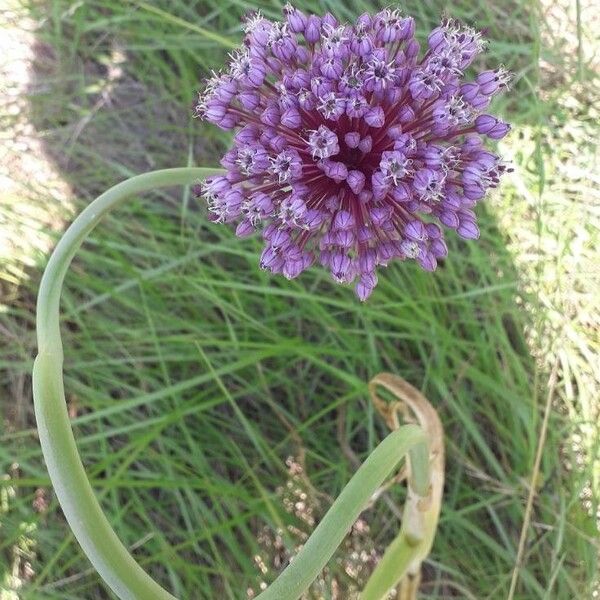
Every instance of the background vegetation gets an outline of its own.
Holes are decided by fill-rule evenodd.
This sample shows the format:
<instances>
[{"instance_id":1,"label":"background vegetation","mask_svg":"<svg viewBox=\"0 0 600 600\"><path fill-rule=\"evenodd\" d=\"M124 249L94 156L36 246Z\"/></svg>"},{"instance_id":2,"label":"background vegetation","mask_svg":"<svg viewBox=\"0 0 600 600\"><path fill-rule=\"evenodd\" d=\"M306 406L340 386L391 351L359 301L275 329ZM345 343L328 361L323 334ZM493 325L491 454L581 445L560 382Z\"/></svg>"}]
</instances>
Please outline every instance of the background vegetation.
<instances>
[{"instance_id":1,"label":"background vegetation","mask_svg":"<svg viewBox=\"0 0 600 600\"><path fill-rule=\"evenodd\" d=\"M391 266L366 306L315 268L292 283L258 270L258 240L238 240L227 228L207 224L204 210L182 189L138 199L106 221L81 251L67 280L63 306L67 398L81 452L99 496L119 535L154 577L181 598L243 598L273 576L352 474L356 457L363 459L387 431L367 400L366 381L382 369L398 373L423 391L438 409L447 432L447 482L439 535L423 573L422 598L591 598L597 581L599 469L598 411L600 323L598 274L600 207L598 151L598 16L591 2L465 1L404 1L399 5L416 18L422 36L445 12L486 29L491 47L480 63L493 67L502 62L517 74L513 88L494 107L516 127L500 149L516 169L481 209L482 240L471 244L450 236L451 255L433 276L408 263ZM190 118L199 79L222 63L230 46L240 40L239 16L258 5L244 0L97 0L11 1L3 12L0 197L0 409L0 598L4 599L99 599L112 597L90 566L67 528L50 487L34 429L29 375L35 350L33 310L37 286L48 252L74 213L114 182L144 170L189 164L214 165L228 141L225 135ZM395 488L370 510L313 591L311 598L348 598L397 529L403 491ZM314 12L330 10L346 20L380 6L358 0L300 1L295 4ZM538 442L544 450L531 515L524 515ZM267 16L279 15L279 1L257 3ZM547 436L539 438L545 408L550 409ZM356 559L355 549L367 549L370 556ZM517 562L520 535L526 544Z\"/></svg>"}]
</instances>

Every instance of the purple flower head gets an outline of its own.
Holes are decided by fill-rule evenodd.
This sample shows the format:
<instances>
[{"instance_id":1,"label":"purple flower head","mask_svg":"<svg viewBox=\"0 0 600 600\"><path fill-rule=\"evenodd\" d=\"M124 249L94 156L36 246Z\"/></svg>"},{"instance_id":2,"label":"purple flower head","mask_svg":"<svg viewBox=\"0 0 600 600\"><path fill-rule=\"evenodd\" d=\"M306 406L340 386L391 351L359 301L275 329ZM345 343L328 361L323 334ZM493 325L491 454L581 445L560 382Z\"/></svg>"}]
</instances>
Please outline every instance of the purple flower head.
<instances>
[{"instance_id":1,"label":"purple flower head","mask_svg":"<svg viewBox=\"0 0 600 600\"><path fill-rule=\"evenodd\" d=\"M414 20L388 8L373 16L364 13L352 24L339 23L330 13L321 17L305 14L288 3L283 10L283 22L272 22L255 13L246 20L244 47L232 55L229 69L210 78L196 105L196 114L226 130L236 130L232 149L222 157L226 175L210 177L194 190L207 201L211 221L237 223L236 235L245 236L260 229L266 245L260 259L261 267L292 279L316 262L326 268L337 283L354 283L358 298L366 300L377 284L376 268L395 260L415 260L423 269L432 271L448 253L440 223L468 240L480 237L473 206L498 184L502 174L508 170L498 156L483 147L483 138L501 139L511 126L485 112L493 96L505 89L511 77L503 68L482 71L472 80L465 80L464 71L485 47L479 32L447 19L429 35L425 54L420 59Z\"/></svg>"}]
</instances>

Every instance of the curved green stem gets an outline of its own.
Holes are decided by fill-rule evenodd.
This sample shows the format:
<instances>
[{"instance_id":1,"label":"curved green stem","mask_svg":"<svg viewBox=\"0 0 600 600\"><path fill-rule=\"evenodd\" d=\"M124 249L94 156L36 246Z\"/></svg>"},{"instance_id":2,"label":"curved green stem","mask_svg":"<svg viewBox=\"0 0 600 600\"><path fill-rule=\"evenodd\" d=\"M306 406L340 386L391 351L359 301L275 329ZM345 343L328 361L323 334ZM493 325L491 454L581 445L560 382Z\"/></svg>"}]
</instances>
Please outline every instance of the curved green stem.
<instances>
[{"instance_id":1,"label":"curved green stem","mask_svg":"<svg viewBox=\"0 0 600 600\"><path fill-rule=\"evenodd\" d=\"M375 449L357 471L343 490L300 551L289 565L271 585L268 589L258 596L256 600L295 600L308 588L329 560L373 495L404 456L410 453L411 459L428 455L427 442L423 429L415 425L406 425L388 435ZM425 494L427 490L427 484L420 490Z\"/></svg>"},{"instance_id":2,"label":"curved green stem","mask_svg":"<svg viewBox=\"0 0 600 600\"><path fill-rule=\"evenodd\" d=\"M214 169L181 168L158 171L134 177L115 186L97 198L78 216L62 237L51 256L41 281L37 306L37 328L38 352L33 371L33 392L36 417L42 450L55 491L66 518L75 536L95 568L115 593L122 599L141 600L174 600L173 596L156 584L135 561L113 531L93 492L77 450L66 407L62 374L63 356L59 325L59 305L63 280L74 255L85 238L110 209L133 195L160 187L187 184L218 171Z\"/></svg>"},{"instance_id":3,"label":"curved green stem","mask_svg":"<svg viewBox=\"0 0 600 600\"><path fill-rule=\"evenodd\" d=\"M37 308L38 353L33 370L33 390L36 419L43 453L54 488L66 518L75 536L97 571L119 598L126 600L175 600L173 596L153 581L135 561L113 531L95 496L78 453L66 406L62 373L63 357L59 323L59 308L62 285L68 268L79 246L106 213L132 195L166 186L191 184L194 180L222 171L219 169L182 168L157 171L134 177L115 186L97 198L75 219L56 247L45 270L40 287ZM429 482L427 441L423 430L415 425L408 425L395 431L382 441L352 478L299 553L274 583L258 597L264 600L294 600L303 593L325 565L373 494L402 458L410 453L412 468L411 486L420 495L426 495Z\"/></svg>"}]
</instances>

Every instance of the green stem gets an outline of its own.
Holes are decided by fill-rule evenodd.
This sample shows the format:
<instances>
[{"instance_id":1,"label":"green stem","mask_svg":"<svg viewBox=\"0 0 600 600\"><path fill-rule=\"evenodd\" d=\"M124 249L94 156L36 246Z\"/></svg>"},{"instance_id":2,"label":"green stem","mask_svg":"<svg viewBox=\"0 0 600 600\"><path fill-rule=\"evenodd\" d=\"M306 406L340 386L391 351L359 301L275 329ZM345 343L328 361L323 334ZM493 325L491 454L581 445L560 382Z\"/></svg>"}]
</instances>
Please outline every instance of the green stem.
<instances>
[{"instance_id":1,"label":"green stem","mask_svg":"<svg viewBox=\"0 0 600 600\"><path fill-rule=\"evenodd\" d=\"M64 514L75 536L97 571L121 600L175 600L173 596L154 582L136 562L114 532L97 501L77 450L67 411L62 373L63 357L59 323L59 308L62 285L69 266L79 246L107 212L133 195L165 186L184 185L222 170L201 168L181 168L157 171L134 177L115 186L97 198L79 215L65 233L50 258L40 285L37 308L38 353L33 370L33 392L36 418L43 453L54 488ZM420 494L425 495L428 486L427 441L422 429L415 425L407 425L386 437L354 475L299 553L273 584L258 597L264 600L295 600L305 591L325 565L373 494L402 458L410 453L412 469L411 486Z\"/></svg>"},{"instance_id":2,"label":"green stem","mask_svg":"<svg viewBox=\"0 0 600 600\"><path fill-rule=\"evenodd\" d=\"M427 453L427 441L422 429L415 425L406 425L388 435L368 457L348 483L302 548L290 564L271 585L268 589L258 596L256 600L296 600L305 591L318 575L329 560L371 498L402 458L410 452L412 458L416 454Z\"/></svg>"},{"instance_id":3,"label":"green stem","mask_svg":"<svg viewBox=\"0 0 600 600\"><path fill-rule=\"evenodd\" d=\"M394 588L407 573L420 568L421 563L429 554L436 531L439 510L435 509L421 512L409 499L405 507L401 530L399 534L387 548L384 555L377 565L360 596L360 600L381 600L388 597L389 592ZM416 539L411 529L416 519L419 535Z\"/></svg>"},{"instance_id":4,"label":"green stem","mask_svg":"<svg viewBox=\"0 0 600 600\"><path fill-rule=\"evenodd\" d=\"M37 306L37 326L38 352L33 371L33 392L36 417L42 450L55 491L66 518L82 548L98 572L117 595L124 600L175 600L173 596L156 584L135 561L113 531L93 492L77 450L66 407L62 370L63 355L59 324L59 305L63 281L72 259L82 242L107 212L133 195L161 187L185 184L219 171L215 169L181 168L158 171L131 178L115 186L97 198L77 217L58 243L49 261L41 281Z\"/></svg>"}]
</instances>

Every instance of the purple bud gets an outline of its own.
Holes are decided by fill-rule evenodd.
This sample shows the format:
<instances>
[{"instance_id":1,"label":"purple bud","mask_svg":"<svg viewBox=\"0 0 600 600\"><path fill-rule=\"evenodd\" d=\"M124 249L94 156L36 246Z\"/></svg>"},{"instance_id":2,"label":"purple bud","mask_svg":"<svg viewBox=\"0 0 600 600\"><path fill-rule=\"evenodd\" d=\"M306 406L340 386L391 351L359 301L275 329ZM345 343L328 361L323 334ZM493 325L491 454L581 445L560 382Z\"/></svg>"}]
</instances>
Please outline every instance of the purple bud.
<instances>
[{"instance_id":1,"label":"purple bud","mask_svg":"<svg viewBox=\"0 0 600 600\"><path fill-rule=\"evenodd\" d=\"M479 94L470 102L470 106L476 111L480 111L487 108L491 101L491 96L487 96L483 94Z\"/></svg>"},{"instance_id":2,"label":"purple bud","mask_svg":"<svg viewBox=\"0 0 600 600\"><path fill-rule=\"evenodd\" d=\"M228 113L217 123L218 127L226 131L234 129L238 125L240 121L240 117L231 113Z\"/></svg>"},{"instance_id":3,"label":"purple bud","mask_svg":"<svg viewBox=\"0 0 600 600\"><path fill-rule=\"evenodd\" d=\"M214 123L218 123L225 116L227 109L226 105L219 101L215 100L211 100L207 105L204 110L204 118L210 122Z\"/></svg>"},{"instance_id":4,"label":"purple bud","mask_svg":"<svg viewBox=\"0 0 600 600\"><path fill-rule=\"evenodd\" d=\"M274 57L283 62L288 62L295 54L297 46L297 42L294 36L291 35L285 26L277 22L274 26L270 36L269 46Z\"/></svg>"},{"instance_id":5,"label":"purple bud","mask_svg":"<svg viewBox=\"0 0 600 600\"><path fill-rule=\"evenodd\" d=\"M472 184L468 185L466 183L463 187L464 197L473 202L479 200L484 197L485 193L485 189L479 184Z\"/></svg>"},{"instance_id":6,"label":"purple bud","mask_svg":"<svg viewBox=\"0 0 600 600\"><path fill-rule=\"evenodd\" d=\"M266 77L266 69L264 64L258 60L254 60L251 64L250 68L247 73L246 78L251 85L256 88L262 86Z\"/></svg>"},{"instance_id":7,"label":"purple bud","mask_svg":"<svg viewBox=\"0 0 600 600\"><path fill-rule=\"evenodd\" d=\"M262 252L259 265L261 269L267 269L273 272L277 272L282 268L284 264L284 260L279 253L275 251L270 247L267 246Z\"/></svg>"},{"instance_id":8,"label":"purple bud","mask_svg":"<svg viewBox=\"0 0 600 600\"><path fill-rule=\"evenodd\" d=\"M333 28L337 27L338 23L337 19L330 13L325 13L322 18L322 28Z\"/></svg>"},{"instance_id":9,"label":"purple bud","mask_svg":"<svg viewBox=\"0 0 600 600\"><path fill-rule=\"evenodd\" d=\"M426 223L426 229L429 241L442 238L442 232L440 227L435 223Z\"/></svg>"},{"instance_id":10,"label":"purple bud","mask_svg":"<svg viewBox=\"0 0 600 600\"><path fill-rule=\"evenodd\" d=\"M306 47L297 45L296 48L296 54L295 59L298 63L302 64L306 64L310 59L310 53Z\"/></svg>"},{"instance_id":11,"label":"purple bud","mask_svg":"<svg viewBox=\"0 0 600 600\"><path fill-rule=\"evenodd\" d=\"M322 235L319 241L319 245L322 250L327 249L336 244L336 237L335 232L333 232L329 229Z\"/></svg>"},{"instance_id":12,"label":"purple bud","mask_svg":"<svg viewBox=\"0 0 600 600\"><path fill-rule=\"evenodd\" d=\"M237 132L235 136L235 142L239 144L246 145L253 143L258 141L259 135L258 129L253 125L246 125Z\"/></svg>"},{"instance_id":13,"label":"purple bud","mask_svg":"<svg viewBox=\"0 0 600 600\"><path fill-rule=\"evenodd\" d=\"M235 149L233 149L226 152L220 160L220 164L226 169L230 170L235 169L236 165L237 157L237 153ZM227 173L226 177L229 177L230 173Z\"/></svg>"},{"instance_id":14,"label":"purple bud","mask_svg":"<svg viewBox=\"0 0 600 600\"><path fill-rule=\"evenodd\" d=\"M270 246L274 251L278 251L287 246L290 242L291 237L289 231L285 229L277 229L273 234L270 239Z\"/></svg>"},{"instance_id":15,"label":"purple bud","mask_svg":"<svg viewBox=\"0 0 600 600\"><path fill-rule=\"evenodd\" d=\"M328 211L332 212L336 211L339 207L340 206L340 202L339 193L334 193L336 194L332 194L329 198L328 197L325 203L325 207Z\"/></svg>"},{"instance_id":16,"label":"purple bud","mask_svg":"<svg viewBox=\"0 0 600 600\"><path fill-rule=\"evenodd\" d=\"M326 213L317 209L309 209L306 214L304 218L304 223L307 229L311 231L314 231L320 228L325 221L327 217Z\"/></svg>"},{"instance_id":17,"label":"purple bud","mask_svg":"<svg viewBox=\"0 0 600 600\"><path fill-rule=\"evenodd\" d=\"M435 271L437 267L437 261L434 255L430 252L426 251L422 251L417 258L417 260L421 267L425 270L431 272Z\"/></svg>"},{"instance_id":18,"label":"purple bud","mask_svg":"<svg viewBox=\"0 0 600 600\"><path fill-rule=\"evenodd\" d=\"M272 57L268 57L266 60L266 63L269 70L273 72L277 72L279 68L280 63L276 58Z\"/></svg>"},{"instance_id":19,"label":"purple bud","mask_svg":"<svg viewBox=\"0 0 600 600\"><path fill-rule=\"evenodd\" d=\"M373 49L373 40L369 34L364 30L358 30L352 38L350 44L350 50L356 55L360 57L365 58L369 56Z\"/></svg>"},{"instance_id":20,"label":"purple bud","mask_svg":"<svg viewBox=\"0 0 600 600\"><path fill-rule=\"evenodd\" d=\"M416 149L417 145L416 141L410 134L402 133L396 140L394 146L394 150L399 150L403 152L408 155Z\"/></svg>"},{"instance_id":21,"label":"purple bud","mask_svg":"<svg viewBox=\"0 0 600 600\"><path fill-rule=\"evenodd\" d=\"M331 255L330 266L332 276L338 283L348 283L353 278L352 273L352 262L349 256L340 252L336 252Z\"/></svg>"},{"instance_id":22,"label":"purple bud","mask_svg":"<svg viewBox=\"0 0 600 600\"><path fill-rule=\"evenodd\" d=\"M299 259L289 259L285 261L282 273L286 279L290 280L295 278L302 273L302 271L305 269L303 260Z\"/></svg>"},{"instance_id":23,"label":"purple bud","mask_svg":"<svg viewBox=\"0 0 600 600\"><path fill-rule=\"evenodd\" d=\"M365 12L358 17L356 21L356 29L360 31L366 31L372 28L373 23L373 19L370 13Z\"/></svg>"},{"instance_id":24,"label":"purple bud","mask_svg":"<svg viewBox=\"0 0 600 600\"><path fill-rule=\"evenodd\" d=\"M321 33L321 19L314 15L310 15L307 20L306 25L304 31L304 36L307 43L311 44L315 44L320 39Z\"/></svg>"},{"instance_id":25,"label":"purple bud","mask_svg":"<svg viewBox=\"0 0 600 600\"><path fill-rule=\"evenodd\" d=\"M431 242L430 246L430 250L433 255L438 259L446 257L448 253L447 247L443 239L436 239Z\"/></svg>"},{"instance_id":26,"label":"purple bud","mask_svg":"<svg viewBox=\"0 0 600 600\"><path fill-rule=\"evenodd\" d=\"M420 220L412 220L407 223L404 228L404 235L411 240L418 242L422 242L428 238L424 223Z\"/></svg>"},{"instance_id":27,"label":"purple bud","mask_svg":"<svg viewBox=\"0 0 600 600\"><path fill-rule=\"evenodd\" d=\"M377 226L384 229L386 225L390 223L392 216L392 207L388 205L384 205L386 206L381 206L370 209L369 214L371 218L372 223Z\"/></svg>"},{"instance_id":28,"label":"purple bud","mask_svg":"<svg viewBox=\"0 0 600 600\"><path fill-rule=\"evenodd\" d=\"M476 80L480 87L481 93L487 95L492 95L499 89L500 83L495 72L495 71L487 70L489 71L484 71L477 76Z\"/></svg>"},{"instance_id":29,"label":"purple bud","mask_svg":"<svg viewBox=\"0 0 600 600\"><path fill-rule=\"evenodd\" d=\"M249 219L243 219L238 225L236 229L235 233L237 237L246 237L254 233L255 230L254 227Z\"/></svg>"},{"instance_id":30,"label":"purple bud","mask_svg":"<svg viewBox=\"0 0 600 600\"><path fill-rule=\"evenodd\" d=\"M310 74L304 69L297 69L293 74L291 80L292 84L295 88L299 90L308 88L310 85Z\"/></svg>"},{"instance_id":31,"label":"purple bud","mask_svg":"<svg viewBox=\"0 0 600 600\"><path fill-rule=\"evenodd\" d=\"M420 45L416 39L411 39L407 44L404 50L405 55L407 60L410 61L416 57L419 53L420 49Z\"/></svg>"},{"instance_id":32,"label":"purple bud","mask_svg":"<svg viewBox=\"0 0 600 600\"><path fill-rule=\"evenodd\" d=\"M373 196L376 200L382 200L386 195L390 187L386 177L381 171L377 170L378 171L374 171L371 177L371 181Z\"/></svg>"},{"instance_id":33,"label":"purple bud","mask_svg":"<svg viewBox=\"0 0 600 600\"><path fill-rule=\"evenodd\" d=\"M403 29L402 38L405 39L412 38L414 35L416 26L415 21L411 16L407 18L403 19Z\"/></svg>"},{"instance_id":34,"label":"purple bud","mask_svg":"<svg viewBox=\"0 0 600 600\"><path fill-rule=\"evenodd\" d=\"M400 181L398 185L393 188L392 193L393 198L398 202L406 202L412 198L412 193L411 188L408 183Z\"/></svg>"},{"instance_id":35,"label":"purple bud","mask_svg":"<svg viewBox=\"0 0 600 600\"><path fill-rule=\"evenodd\" d=\"M368 273L374 270L376 263L377 256L376 251L372 248L366 248L359 251L358 258L358 262L361 273Z\"/></svg>"},{"instance_id":36,"label":"purple bud","mask_svg":"<svg viewBox=\"0 0 600 600\"><path fill-rule=\"evenodd\" d=\"M222 176L211 176L206 179L201 185L202 191L212 194L219 194L230 189L231 185L229 181L224 177Z\"/></svg>"},{"instance_id":37,"label":"purple bud","mask_svg":"<svg viewBox=\"0 0 600 600\"><path fill-rule=\"evenodd\" d=\"M346 230L354 227L355 223L354 218L350 212L343 210L339 210L336 215L334 219L332 227L336 230Z\"/></svg>"},{"instance_id":38,"label":"purple bud","mask_svg":"<svg viewBox=\"0 0 600 600\"><path fill-rule=\"evenodd\" d=\"M351 230L345 230L336 232L336 243L340 248L349 249L354 246L355 240L355 233Z\"/></svg>"},{"instance_id":39,"label":"purple bud","mask_svg":"<svg viewBox=\"0 0 600 600\"><path fill-rule=\"evenodd\" d=\"M288 143L287 139L283 136L278 134L270 138L269 145L275 152L280 153L287 147Z\"/></svg>"},{"instance_id":40,"label":"purple bud","mask_svg":"<svg viewBox=\"0 0 600 600\"><path fill-rule=\"evenodd\" d=\"M347 177L346 181L348 185L354 194L360 194L364 187L366 178L362 171L354 170L350 170Z\"/></svg>"},{"instance_id":41,"label":"purple bud","mask_svg":"<svg viewBox=\"0 0 600 600\"><path fill-rule=\"evenodd\" d=\"M392 259L400 254L398 245L394 242L388 241L379 244L377 248L378 263L384 265L385 265Z\"/></svg>"},{"instance_id":42,"label":"purple bud","mask_svg":"<svg viewBox=\"0 0 600 600\"><path fill-rule=\"evenodd\" d=\"M280 91L281 92L277 100L277 103L281 111L285 111L289 108L298 108L299 102L297 96L289 92L286 86L284 90L283 86Z\"/></svg>"},{"instance_id":43,"label":"purple bud","mask_svg":"<svg viewBox=\"0 0 600 600\"><path fill-rule=\"evenodd\" d=\"M413 121L415 117L414 110L409 106L405 106L400 109L398 113L398 117L401 123L409 123Z\"/></svg>"},{"instance_id":44,"label":"purple bud","mask_svg":"<svg viewBox=\"0 0 600 600\"><path fill-rule=\"evenodd\" d=\"M242 204L244 199L242 192L237 188L232 188L223 195L227 208L229 214L237 216L241 213Z\"/></svg>"},{"instance_id":45,"label":"purple bud","mask_svg":"<svg viewBox=\"0 0 600 600\"><path fill-rule=\"evenodd\" d=\"M480 236L480 232L478 227L474 221L466 220L461 219L460 223L457 229L457 233L462 237L466 239L478 239Z\"/></svg>"},{"instance_id":46,"label":"purple bud","mask_svg":"<svg viewBox=\"0 0 600 600\"><path fill-rule=\"evenodd\" d=\"M469 103L471 103L476 99L480 92L479 85L473 82L468 82L470 83L465 83L461 85L460 89L460 93L463 99Z\"/></svg>"},{"instance_id":47,"label":"purple bud","mask_svg":"<svg viewBox=\"0 0 600 600\"><path fill-rule=\"evenodd\" d=\"M456 213L450 210L442 210L439 215L439 219L443 224L452 229L456 229L459 224L459 219Z\"/></svg>"},{"instance_id":48,"label":"purple bud","mask_svg":"<svg viewBox=\"0 0 600 600\"><path fill-rule=\"evenodd\" d=\"M281 118L281 124L291 129L297 129L302 125L301 116L298 110L294 107L290 107L282 113Z\"/></svg>"},{"instance_id":49,"label":"purple bud","mask_svg":"<svg viewBox=\"0 0 600 600\"><path fill-rule=\"evenodd\" d=\"M358 229L358 233L357 237L360 244L364 244L369 242L373 239L375 235L373 229L364 225L360 225Z\"/></svg>"},{"instance_id":50,"label":"purple bud","mask_svg":"<svg viewBox=\"0 0 600 600\"><path fill-rule=\"evenodd\" d=\"M280 122L281 116L279 108L277 104L271 103L264 109L261 115L261 121L265 124L274 127L278 126Z\"/></svg>"},{"instance_id":51,"label":"purple bud","mask_svg":"<svg viewBox=\"0 0 600 600\"><path fill-rule=\"evenodd\" d=\"M445 37L446 33L443 26L439 26L430 33L428 37L428 45L431 50L435 51L445 44Z\"/></svg>"},{"instance_id":52,"label":"purple bud","mask_svg":"<svg viewBox=\"0 0 600 600\"><path fill-rule=\"evenodd\" d=\"M321 73L326 77L330 79L338 79L341 75L343 71L343 66L342 62L335 57L329 57L321 64L320 69Z\"/></svg>"},{"instance_id":53,"label":"purple bud","mask_svg":"<svg viewBox=\"0 0 600 600\"><path fill-rule=\"evenodd\" d=\"M382 106L375 106L370 108L364 116L365 122L372 127L379 128L383 126L385 122L385 115Z\"/></svg>"},{"instance_id":54,"label":"purple bud","mask_svg":"<svg viewBox=\"0 0 600 600\"><path fill-rule=\"evenodd\" d=\"M348 133L344 135L344 140L347 146L352 149L357 148L361 140L361 136L359 132L353 131Z\"/></svg>"},{"instance_id":55,"label":"purple bud","mask_svg":"<svg viewBox=\"0 0 600 600\"><path fill-rule=\"evenodd\" d=\"M507 134L510 129L510 125L490 115L485 114L477 117L475 121L475 128L478 133L486 135L491 139L501 139Z\"/></svg>"},{"instance_id":56,"label":"purple bud","mask_svg":"<svg viewBox=\"0 0 600 600\"><path fill-rule=\"evenodd\" d=\"M364 153L366 154L370 152L372 148L372 140L371 136L365 136L360 142L358 146L359 150Z\"/></svg>"},{"instance_id":57,"label":"purple bud","mask_svg":"<svg viewBox=\"0 0 600 600\"><path fill-rule=\"evenodd\" d=\"M302 33L306 26L307 22L307 18L305 14L299 10L288 3L283 8L283 13L286 17L287 22L289 30L293 33Z\"/></svg>"},{"instance_id":58,"label":"purple bud","mask_svg":"<svg viewBox=\"0 0 600 600\"><path fill-rule=\"evenodd\" d=\"M369 273L364 273L360 278L355 288L355 291L357 296L361 302L366 301L373 291L377 284L377 277L373 271Z\"/></svg>"},{"instance_id":59,"label":"purple bud","mask_svg":"<svg viewBox=\"0 0 600 600\"><path fill-rule=\"evenodd\" d=\"M256 91L248 90L244 90L238 94L238 99L243 107L248 110L252 111L256 109L259 105L261 100L260 95Z\"/></svg>"},{"instance_id":60,"label":"purple bud","mask_svg":"<svg viewBox=\"0 0 600 600\"><path fill-rule=\"evenodd\" d=\"M321 167L326 176L332 179L338 183L345 180L348 176L348 170L346 166L343 162L327 160L323 160L320 164Z\"/></svg>"},{"instance_id":61,"label":"purple bud","mask_svg":"<svg viewBox=\"0 0 600 600\"><path fill-rule=\"evenodd\" d=\"M393 140L397 140L402 134L402 126L400 125L395 125L387 129L386 133L389 138Z\"/></svg>"}]
</instances>

